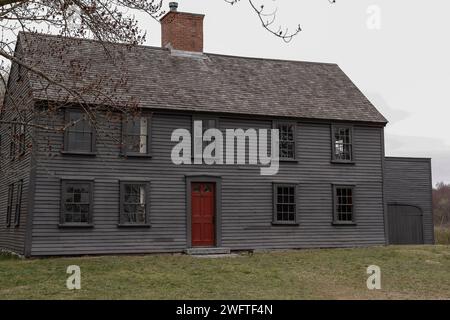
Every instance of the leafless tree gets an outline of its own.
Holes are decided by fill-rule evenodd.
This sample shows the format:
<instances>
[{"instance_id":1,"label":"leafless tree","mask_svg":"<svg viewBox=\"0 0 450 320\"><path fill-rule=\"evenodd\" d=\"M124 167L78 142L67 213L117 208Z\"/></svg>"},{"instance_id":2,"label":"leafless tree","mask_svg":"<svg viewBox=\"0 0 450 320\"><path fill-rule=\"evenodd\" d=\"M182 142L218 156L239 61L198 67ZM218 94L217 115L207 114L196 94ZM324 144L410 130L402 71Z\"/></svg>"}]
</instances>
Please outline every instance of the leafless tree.
<instances>
[{"instance_id":1,"label":"leafless tree","mask_svg":"<svg viewBox=\"0 0 450 320\"><path fill-rule=\"evenodd\" d=\"M61 76L41 67L39 59L27 59L30 55L39 56L37 51L41 50L41 60L49 56L59 57L61 63L66 66L64 73L74 79L83 77L82 73L89 66L89 61L77 61L70 57L70 48L66 48L59 43L52 48L50 43L42 45L30 42L39 40L39 38L28 36L32 33L54 34L64 37L95 39L104 46L105 56L122 71L122 77L108 83L113 90L122 87L126 81L127 73L116 54L111 48L111 43L124 43L131 47L145 42L146 33L138 27L138 22L134 16L138 13L145 13L153 19L158 20L164 14L162 0L0 0L0 82L3 94L0 124L10 130L2 130L4 141L12 141L11 145L20 149L31 147L32 141L24 147L21 132L29 128L37 127L41 130L62 132L77 123L58 123L51 121L43 123L35 120L45 113L45 117L56 116L65 106L76 104L85 111L84 115L95 127L99 109L107 106L113 110L130 113L135 112L135 102L117 104L110 96L101 90L108 79L108 74L100 74L95 78L76 86L68 85ZM30 104L26 103L35 92L25 94L17 89L24 78L39 82L38 94L47 102L45 106L31 110L25 110ZM15 90L9 90L8 78L11 78L12 66L16 66ZM85 99L87 95L96 97L95 101ZM17 45L17 39L21 32L21 45ZM6 159L8 155L1 153L1 160ZM58 92L59 98L54 100L55 91ZM9 132L10 136L6 137L4 132ZM8 117L8 112L16 116ZM107 113L112 114L111 110L106 110ZM47 94L50 99L44 99Z\"/></svg>"},{"instance_id":2,"label":"leafless tree","mask_svg":"<svg viewBox=\"0 0 450 320\"><path fill-rule=\"evenodd\" d=\"M112 118L116 112L133 114L139 112L137 100L121 101L114 100L111 95L103 91L105 82L114 91L127 86L128 76L125 64L121 63L120 53L114 43L121 43L121 51L140 44L146 40L147 33L138 27L138 22L135 17L139 13L145 13L157 22L164 13L162 0L0 0L0 86L3 97L2 111L7 103L19 115L12 120L7 117L0 118L0 125L27 127L37 127L42 130L51 131L64 131L69 127L77 124L73 122L55 125L50 122L42 123L35 121L41 111L46 116L57 113L69 105L76 104L85 111L85 116L95 126L99 108ZM41 68L39 59L28 60L24 58L31 53L18 52L17 37L21 32L23 41L36 41L36 37L26 37L27 33L55 34L63 37L84 38L94 39L104 47L105 55L117 69L122 76L111 81L108 74L100 74L79 86L68 85L61 77ZM40 83L39 95L43 97L52 94L54 98L42 99L47 104L38 110L23 110L26 100L31 97L9 92L7 87L12 65L16 65L24 75ZM90 61L73 60L68 52L59 44L54 48L30 43L19 50L41 50L40 59L45 59L47 55L58 56L66 67L65 74L81 78ZM272 34L287 42L291 41L301 30L300 24L292 33L288 28L273 29L278 12L266 12L264 5L256 4L254 0L247 0L265 29ZM10 130L12 140L20 140L19 136L14 134L15 130ZM234 5L240 0L222 0ZM95 97L95 101L84 99L87 95ZM59 93L58 99L54 99L55 90ZM335 0L328 0L332 4ZM106 105L109 110L104 110ZM37 56L36 52L30 52ZM1 116L6 112L0 112Z\"/></svg>"},{"instance_id":3,"label":"leafless tree","mask_svg":"<svg viewBox=\"0 0 450 320\"><path fill-rule=\"evenodd\" d=\"M433 191L433 209L435 225L438 226L450 226L450 184L446 184L442 182L437 184Z\"/></svg>"},{"instance_id":4,"label":"leafless tree","mask_svg":"<svg viewBox=\"0 0 450 320\"><path fill-rule=\"evenodd\" d=\"M274 28L277 17L277 7L271 11L266 11L264 3L257 5L255 0L247 0L249 4L259 19L261 23L263 28L273 35L281 39L286 42L289 42L302 31L302 27L299 23L294 30L290 30L289 27L283 27L279 24L278 27ZM240 0L224 0L233 6L241 1ZM336 3L336 0L326 0L331 4Z\"/></svg>"},{"instance_id":5,"label":"leafless tree","mask_svg":"<svg viewBox=\"0 0 450 320\"><path fill-rule=\"evenodd\" d=\"M0 75L4 88L7 84L6 78L9 74L11 63L16 63L28 71L38 76L47 82L59 87L78 100L82 100L80 94L70 88L63 86L59 80L53 78L44 70L35 65L31 65L14 52L17 38L19 32L28 32L55 33L66 37L91 38L99 40L103 43L116 42L126 43L132 45L140 44L145 41L146 33L138 28L134 14L138 12L145 12L152 18L156 20L164 13L162 9L162 0L0 0L0 55L3 59L0 68Z\"/></svg>"}]
</instances>

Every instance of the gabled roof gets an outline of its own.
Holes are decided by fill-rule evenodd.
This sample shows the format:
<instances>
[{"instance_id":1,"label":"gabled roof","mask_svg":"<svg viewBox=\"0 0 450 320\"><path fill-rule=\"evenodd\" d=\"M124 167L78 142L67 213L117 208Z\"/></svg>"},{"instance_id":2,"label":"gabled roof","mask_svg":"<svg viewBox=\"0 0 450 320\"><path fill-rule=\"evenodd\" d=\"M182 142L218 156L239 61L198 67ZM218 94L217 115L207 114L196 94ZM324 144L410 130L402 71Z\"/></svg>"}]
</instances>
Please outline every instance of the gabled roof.
<instances>
[{"instance_id":1,"label":"gabled roof","mask_svg":"<svg viewBox=\"0 0 450 320\"><path fill-rule=\"evenodd\" d=\"M134 100L139 102L140 106L150 108L267 116L344 121L358 121L382 124L386 124L386 120L359 90L338 66L334 64L249 58L213 54L191 55L175 54L167 49L144 46L131 47L121 44L105 44L97 41L27 33L21 33L19 43L28 62L45 71L66 87L82 89L95 86L95 90L87 90L83 99L93 103L98 102L105 93L110 98L121 103ZM66 98L61 89L51 86L44 91L45 81L31 75L30 80L36 99L62 100Z\"/></svg>"}]
</instances>

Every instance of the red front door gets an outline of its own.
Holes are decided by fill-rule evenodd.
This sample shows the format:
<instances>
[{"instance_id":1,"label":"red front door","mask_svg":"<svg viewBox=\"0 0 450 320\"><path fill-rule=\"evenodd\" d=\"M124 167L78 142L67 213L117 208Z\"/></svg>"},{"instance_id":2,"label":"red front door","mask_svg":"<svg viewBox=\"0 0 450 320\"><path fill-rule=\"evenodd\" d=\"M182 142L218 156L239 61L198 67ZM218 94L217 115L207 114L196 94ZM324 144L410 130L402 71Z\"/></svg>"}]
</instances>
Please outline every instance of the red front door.
<instances>
[{"instance_id":1,"label":"red front door","mask_svg":"<svg viewBox=\"0 0 450 320\"><path fill-rule=\"evenodd\" d=\"M214 223L215 209L215 183L192 183L191 190L191 202L192 206L191 210L192 214L192 246L214 246L215 242L215 227Z\"/></svg>"}]
</instances>

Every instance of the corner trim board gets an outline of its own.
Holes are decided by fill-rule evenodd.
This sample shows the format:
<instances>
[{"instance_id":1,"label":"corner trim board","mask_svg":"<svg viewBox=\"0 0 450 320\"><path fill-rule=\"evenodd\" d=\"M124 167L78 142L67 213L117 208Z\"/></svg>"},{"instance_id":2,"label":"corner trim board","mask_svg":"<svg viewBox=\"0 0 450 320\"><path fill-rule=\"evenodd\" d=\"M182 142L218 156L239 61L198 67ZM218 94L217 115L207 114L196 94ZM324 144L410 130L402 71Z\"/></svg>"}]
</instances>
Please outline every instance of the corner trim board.
<instances>
[{"instance_id":1,"label":"corner trim board","mask_svg":"<svg viewBox=\"0 0 450 320\"><path fill-rule=\"evenodd\" d=\"M37 146L37 142L34 137L36 137L37 132L36 128L33 128L32 133L32 137L33 137L31 154L30 165L30 172L28 185L27 202L27 210L25 231L24 248L24 256L27 258L31 257L32 253L32 240L34 208L34 198L36 186L36 178L37 172L36 168L37 164L36 155L36 148L33 146Z\"/></svg>"}]
</instances>

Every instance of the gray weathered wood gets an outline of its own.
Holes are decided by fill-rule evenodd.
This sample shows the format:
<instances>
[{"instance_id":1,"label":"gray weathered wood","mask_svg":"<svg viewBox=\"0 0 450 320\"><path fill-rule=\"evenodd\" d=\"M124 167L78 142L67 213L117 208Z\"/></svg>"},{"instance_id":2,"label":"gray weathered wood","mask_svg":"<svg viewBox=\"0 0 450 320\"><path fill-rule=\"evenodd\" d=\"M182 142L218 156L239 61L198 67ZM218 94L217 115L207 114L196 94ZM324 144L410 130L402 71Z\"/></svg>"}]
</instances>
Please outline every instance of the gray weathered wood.
<instances>
[{"instance_id":1,"label":"gray weathered wood","mask_svg":"<svg viewBox=\"0 0 450 320\"><path fill-rule=\"evenodd\" d=\"M426 158L415 158L387 157L385 163L385 195L387 204L390 208L388 224L390 224L393 213L391 205L413 206L417 207L422 211L423 229L423 242L426 244L434 244L434 229L432 209L432 193L431 170L431 160ZM404 208L396 208L400 214L408 210ZM414 223L408 220L406 223ZM393 243L391 240L389 243Z\"/></svg>"}]
</instances>

